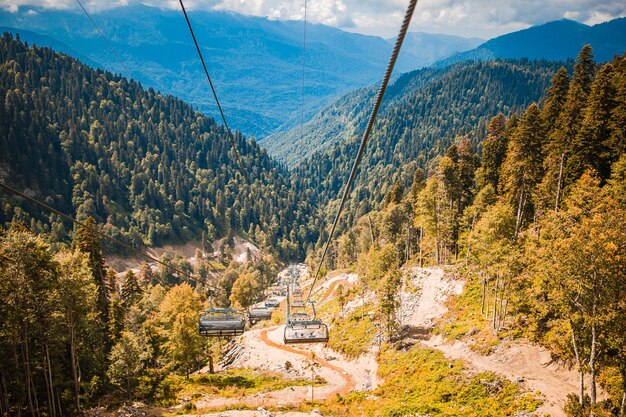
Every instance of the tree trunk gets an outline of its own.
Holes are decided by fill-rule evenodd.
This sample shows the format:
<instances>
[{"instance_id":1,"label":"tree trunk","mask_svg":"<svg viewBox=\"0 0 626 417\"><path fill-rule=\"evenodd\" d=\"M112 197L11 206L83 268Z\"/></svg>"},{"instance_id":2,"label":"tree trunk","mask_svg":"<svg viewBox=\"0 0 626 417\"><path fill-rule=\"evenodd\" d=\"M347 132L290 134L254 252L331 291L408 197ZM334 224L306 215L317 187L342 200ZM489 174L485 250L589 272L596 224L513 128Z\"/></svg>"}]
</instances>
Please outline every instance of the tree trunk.
<instances>
[{"instance_id":1,"label":"tree trunk","mask_svg":"<svg viewBox=\"0 0 626 417\"><path fill-rule=\"evenodd\" d=\"M496 275L496 281L494 289L494 299L493 320L493 329L496 329L497 312L498 302L498 293L499 279L499 275Z\"/></svg>"},{"instance_id":2,"label":"tree trunk","mask_svg":"<svg viewBox=\"0 0 626 417\"><path fill-rule=\"evenodd\" d=\"M212 354L209 354L209 358L208 356L209 362L209 372L210 374L214 374L215 373L214 366L214 359Z\"/></svg>"},{"instance_id":3,"label":"tree trunk","mask_svg":"<svg viewBox=\"0 0 626 417\"><path fill-rule=\"evenodd\" d=\"M564 165L564 161L565 153L562 153L560 159L560 163L558 179L555 203L555 212L559 210L561 194L562 181L562 177Z\"/></svg>"},{"instance_id":4,"label":"tree trunk","mask_svg":"<svg viewBox=\"0 0 626 417\"><path fill-rule=\"evenodd\" d=\"M482 283L482 290L481 309L481 314L484 314L485 310L485 305L486 287L487 281L484 275L482 274L481 273Z\"/></svg>"},{"instance_id":5,"label":"tree trunk","mask_svg":"<svg viewBox=\"0 0 626 417\"><path fill-rule=\"evenodd\" d=\"M496 331L499 332L501 328L501 324L503 319L503 305L505 296L507 292L508 287L508 283L509 282L505 281L500 295L499 309L499 313L498 318L497 327Z\"/></svg>"},{"instance_id":6,"label":"tree trunk","mask_svg":"<svg viewBox=\"0 0 626 417\"><path fill-rule=\"evenodd\" d=\"M420 225L419 245L419 251L420 267L423 267L422 247L423 231L423 227L424 226Z\"/></svg>"},{"instance_id":7,"label":"tree trunk","mask_svg":"<svg viewBox=\"0 0 626 417\"><path fill-rule=\"evenodd\" d=\"M23 322L22 329L22 347L24 366L24 371L26 391L27 398L28 404L28 410L32 417L35 417L35 409L33 401L33 397L31 379L32 378L30 364L27 324Z\"/></svg>"},{"instance_id":8,"label":"tree trunk","mask_svg":"<svg viewBox=\"0 0 626 417\"><path fill-rule=\"evenodd\" d=\"M521 227L523 213L523 209L525 205L525 180L523 177L522 181L522 185L520 191L520 195L518 205L516 223L514 235L516 239L518 235Z\"/></svg>"},{"instance_id":9,"label":"tree trunk","mask_svg":"<svg viewBox=\"0 0 626 417\"><path fill-rule=\"evenodd\" d=\"M591 380L590 383L590 391L591 409L590 416L593 417L593 407L595 406L597 397L596 384L596 360L597 350L596 352L597 336L596 318L597 308L597 297L594 292L593 300L592 313L592 319L591 328L592 332L591 349L589 357L589 364Z\"/></svg>"},{"instance_id":10,"label":"tree trunk","mask_svg":"<svg viewBox=\"0 0 626 417\"><path fill-rule=\"evenodd\" d=\"M58 408L59 414L60 416L64 416L65 415L63 412L63 411L60 398L59 390L57 388L56 392L56 396Z\"/></svg>"},{"instance_id":11,"label":"tree trunk","mask_svg":"<svg viewBox=\"0 0 626 417\"><path fill-rule=\"evenodd\" d=\"M509 301L508 296L507 296L504 307L504 309L501 320L501 325L500 323L501 328L504 328L506 317L507 316L508 304Z\"/></svg>"},{"instance_id":12,"label":"tree trunk","mask_svg":"<svg viewBox=\"0 0 626 417\"><path fill-rule=\"evenodd\" d=\"M9 416L9 409L8 396L6 376L4 370L0 370L0 386L1 390L0 405L0 415L5 416Z\"/></svg>"},{"instance_id":13,"label":"tree trunk","mask_svg":"<svg viewBox=\"0 0 626 417\"><path fill-rule=\"evenodd\" d=\"M485 305L486 303L485 310L485 320L489 321L489 311L490 311L488 295L489 294L488 281L487 279L485 282L486 287L485 298Z\"/></svg>"},{"instance_id":14,"label":"tree trunk","mask_svg":"<svg viewBox=\"0 0 626 417\"><path fill-rule=\"evenodd\" d=\"M38 417L40 417L40 407L39 405L37 391L34 384L34 380L31 376L31 385L35 407L35 412Z\"/></svg>"},{"instance_id":15,"label":"tree trunk","mask_svg":"<svg viewBox=\"0 0 626 417\"><path fill-rule=\"evenodd\" d=\"M376 247L375 242L375 237L373 228L371 220L371 218L368 214L368 220L370 232L372 244L375 248Z\"/></svg>"},{"instance_id":16,"label":"tree trunk","mask_svg":"<svg viewBox=\"0 0 626 417\"><path fill-rule=\"evenodd\" d=\"M574 353L578 368L579 372L579 405L582 407L584 404L584 371L578 349L578 346L575 334L573 323L570 321L571 336Z\"/></svg>"},{"instance_id":17,"label":"tree trunk","mask_svg":"<svg viewBox=\"0 0 626 417\"><path fill-rule=\"evenodd\" d=\"M15 342L13 342L12 345L14 360L16 375L15 374L16 380L16 384L19 384L19 371L20 367L18 355L18 348ZM22 408L24 396L24 387L22 382L22 385L19 398L17 402L17 412L18 417L21 417L22 413Z\"/></svg>"},{"instance_id":18,"label":"tree trunk","mask_svg":"<svg viewBox=\"0 0 626 417\"><path fill-rule=\"evenodd\" d=\"M71 367L74 389L74 398L76 410L78 413L80 410L80 365L79 360L76 349L76 335L75 326L71 318L71 322L68 327L70 339L70 353Z\"/></svg>"},{"instance_id":19,"label":"tree trunk","mask_svg":"<svg viewBox=\"0 0 626 417\"><path fill-rule=\"evenodd\" d=\"M621 405L620 408L620 412L619 416L622 417L626 416L625 415L626 409L626 390L624 390L622 397Z\"/></svg>"},{"instance_id":20,"label":"tree trunk","mask_svg":"<svg viewBox=\"0 0 626 417\"><path fill-rule=\"evenodd\" d=\"M51 417L56 417L56 407L54 395L54 390L52 373L49 352L49 348L47 342L44 345L44 358L43 362L44 368L43 367L45 380L47 390L48 402L48 407Z\"/></svg>"}]
</instances>

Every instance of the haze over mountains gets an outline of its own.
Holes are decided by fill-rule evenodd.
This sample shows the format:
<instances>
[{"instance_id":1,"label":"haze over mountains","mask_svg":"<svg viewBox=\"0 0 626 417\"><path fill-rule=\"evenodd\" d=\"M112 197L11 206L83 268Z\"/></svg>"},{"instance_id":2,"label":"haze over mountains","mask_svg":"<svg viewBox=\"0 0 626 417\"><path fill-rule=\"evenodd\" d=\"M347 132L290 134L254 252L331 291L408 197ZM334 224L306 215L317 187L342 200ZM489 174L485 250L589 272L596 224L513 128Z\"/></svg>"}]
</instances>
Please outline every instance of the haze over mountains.
<instances>
[{"instance_id":1,"label":"haze over mountains","mask_svg":"<svg viewBox=\"0 0 626 417\"><path fill-rule=\"evenodd\" d=\"M127 71L110 52L81 10L51 10L21 7L17 13L0 11L0 30L20 33L23 40L65 52L89 64L96 63L105 68L140 81L144 85L178 97L196 106L202 111L214 114L215 106L182 14L179 10L165 10L139 5L92 13L94 19L122 58ZM191 11L190 17L231 126L249 135L263 137L281 127L286 128L300 121L302 62L302 21L279 21L218 11ZM309 24L307 31L305 111L308 118L341 93L376 82L383 74L394 40L357 34L318 24ZM483 42L478 39L466 39L454 36L414 33L397 64L397 72L401 73L432 64L437 60L474 47Z\"/></svg>"},{"instance_id":2,"label":"haze over mountains","mask_svg":"<svg viewBox=\"0 0 626 417\"><path fill-rule=\"evenodd\" d=\"M433 67L443 69L453 64L466 61L491 61L497 59L523 59L555 61L566 61L574 58L585 44L593 46L596 62L602 62L612 59L615 54L623 54L626 49L626 17L593 26L589 26L570 20L559 20L501 36L488 41L476 48L439 61ZM375 86L348 93L321 110L307 122L302 130L296 128L289 131L276 133L263 140L262 144L273 156L294 166L318 152L328 149L344 140L350 140L359 135L366 121L363 107L376 93ZM415 77L415 87L435 79L441 72L431 71L427 77ZM389 106L392 101L398 99L392 92L388 92L384 104ZM448 81L454 83L456 79L452 78ZM533 100L540 97L532 96ZM400 102L406 98L400 97Z\"/></svg>"}]
</instances>

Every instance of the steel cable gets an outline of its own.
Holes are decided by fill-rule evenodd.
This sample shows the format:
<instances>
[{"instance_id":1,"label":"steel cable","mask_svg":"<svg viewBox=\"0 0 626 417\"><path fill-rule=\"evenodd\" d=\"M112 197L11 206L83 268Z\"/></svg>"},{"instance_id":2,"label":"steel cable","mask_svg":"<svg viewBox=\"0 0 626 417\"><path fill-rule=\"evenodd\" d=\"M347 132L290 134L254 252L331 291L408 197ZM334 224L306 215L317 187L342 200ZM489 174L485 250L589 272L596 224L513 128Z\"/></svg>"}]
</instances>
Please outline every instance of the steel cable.
<instances>
[{"instance_id":1,"label":"steel cable","mask_svg":"<svg viewBox=\"0 0 626 417\"><path fill-rule=\"evenodd\" d=\"M375 104L362 137L361 143L354 163L339 206L321 257L311 286L307 298L309 300L312 293L324 260L328 250L339 219L355 178L357 170L369 138L378 112L391 76L414 11L417 4L417 0L410 0L406 13L389 62L381 85L376 100Z\"/></svg>"}]
</instances>

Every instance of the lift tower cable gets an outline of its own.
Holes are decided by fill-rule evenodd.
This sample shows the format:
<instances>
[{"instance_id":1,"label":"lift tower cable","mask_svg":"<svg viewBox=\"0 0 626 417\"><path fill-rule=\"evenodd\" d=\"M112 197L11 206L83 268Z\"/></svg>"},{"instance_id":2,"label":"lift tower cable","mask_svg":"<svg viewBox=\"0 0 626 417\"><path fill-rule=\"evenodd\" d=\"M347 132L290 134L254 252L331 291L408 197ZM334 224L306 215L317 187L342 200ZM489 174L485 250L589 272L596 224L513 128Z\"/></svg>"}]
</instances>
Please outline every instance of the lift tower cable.
<instances>
[{"instance_id":1,"label":"lift tower cable","mask_svg":"<svg viewBox=\"0 0 626 417\"><path fill-rule=\"evenodd\" d=\"M371 114L365 131L363 134L360 146L339 206L321 257L310 289L307 298L309 301L326 255L345 203L349 194L355 178L357 170L369 138L378 112L391 76L414 11L417 4L417 0L410 0L406 13L389 62Z\"/></svg>"},{"instance_id":2,"label":"lift tower cable","mask_svg":"<svg viewBox=\"0 0 626 417\"><path fill-rule=\"evenodd\" d=\"M240 155L239 155L233 134L228 124L224 113L220 103L212 80L209 73L204 59L198 42L183 2L183 0L179 0L183 12L190 32L198 54L207 79L209 84L224 125L234 153L242 175L247 184L251 185L246 171L241 161Z\"/></svg>"},{"instance_id":3,"label":"lift tower cable","mask_svg":"<svg viewBox=\"0 0 626 417\"><path fill-rule=\"evenodd\" d=\"M303 33L303 42L302 61L301 92L301 104L300 127L300 139L303 140L304 111L305 89L305 73L306 51L306 46L307 24L307 0L304 0L304 10Z\"/></svg>"},{"instance_id":4,"label":"lift tower cable","mask_svg":"<svg viewBox=\"0 0 626 417\"><path fill-rule=\"evenodd\" d=\"M80 0L76 0L76 1L96 30L111 52L117 59L119 64L123 67L129 77L130 72L124 63L120 56L108 40L85 8Z\"/></svg>"}]
</instances>

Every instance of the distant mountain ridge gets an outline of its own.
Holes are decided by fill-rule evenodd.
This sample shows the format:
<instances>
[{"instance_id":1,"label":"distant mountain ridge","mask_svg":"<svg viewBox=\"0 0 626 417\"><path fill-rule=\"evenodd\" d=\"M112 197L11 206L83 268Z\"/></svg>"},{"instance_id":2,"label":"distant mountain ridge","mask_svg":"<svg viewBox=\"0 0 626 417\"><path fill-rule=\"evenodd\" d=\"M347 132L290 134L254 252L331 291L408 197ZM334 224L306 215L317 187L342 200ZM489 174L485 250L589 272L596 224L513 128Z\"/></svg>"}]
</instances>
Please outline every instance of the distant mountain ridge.
<instances>
[{"instance_id":1,"label":"distant mountain ridge","mask_svg":"<svg viewBox=\"0 0 626 417\"><path fill-rule=\"evenodd\" d=\"M0 10L0 24L14 33L20 33L23 40L43 46L49 46L85 61L138 80L144 85L178 97L196 106L200 110L216 116L216 110L182 14L179 10L167 10L141 5L134 5L92 13L93 18L122 58L129 73L120 65L80 10L50 10L32 7L20 7L16 13ZM190 17L230 125L246 134L262 137L278 129L287 129L300 121L302 50L302 22L272 20L222 11L191 11ZM382 77L394 40L346 32L335 28L318 24L309 24L307 31L305 90L305 114L307 118L339 95L354 89L372 84ZM430 64L457 51L471 49L481 41L443 35L414 34L418 48L405 47L397 66L398 74Z\"/></svg>"},{"instance_id":2,"label":"distant mountain ridge","mask_svg":"<svg viewBox=\"0 0 626 417\"><path fill-rule=\"evenodd\" d=\"M498 58L509 59L518 59L522 58L550 60L554 61L574 59L584 45L589 44L593 47L596 61L603 62L613 59L615 54L622 54L626 49L626 18L618 18L607 22L591 26L571 20L565 19L554 21L497 37L488 41L474 49L454 55L437 63L438 66L445 66L456 62L468 60L490 60Z\"/></svg>"}]
</instances>

